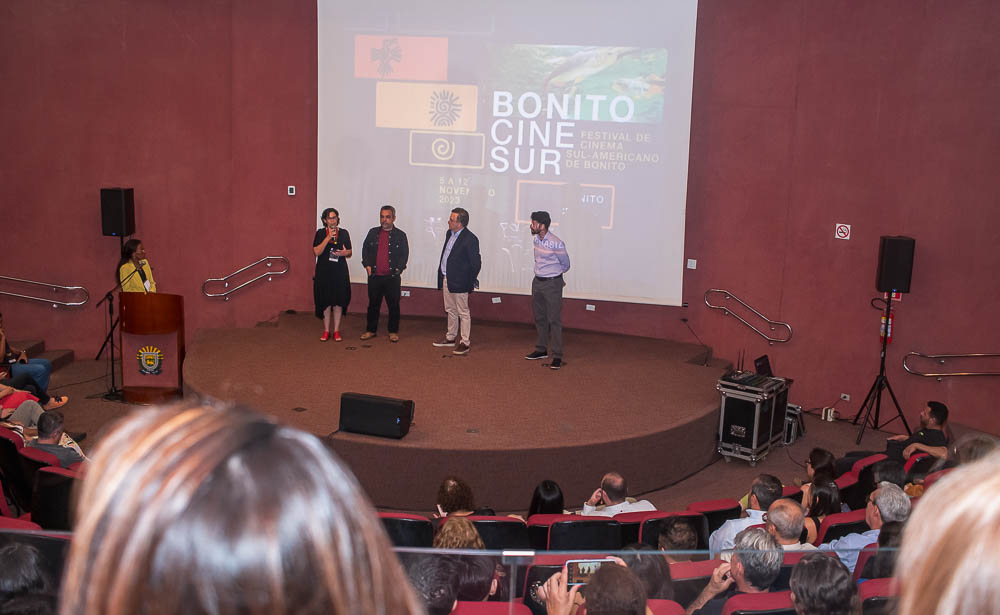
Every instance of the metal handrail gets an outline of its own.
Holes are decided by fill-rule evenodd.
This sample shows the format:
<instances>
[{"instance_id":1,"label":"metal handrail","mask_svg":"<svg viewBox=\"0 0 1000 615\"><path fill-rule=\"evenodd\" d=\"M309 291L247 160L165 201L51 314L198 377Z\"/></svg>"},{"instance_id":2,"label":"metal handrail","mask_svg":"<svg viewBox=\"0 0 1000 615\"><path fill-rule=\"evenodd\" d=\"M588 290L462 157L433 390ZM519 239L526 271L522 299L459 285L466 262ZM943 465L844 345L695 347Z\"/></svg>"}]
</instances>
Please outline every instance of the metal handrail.
<instances>
[{"instance_id":1,"label":"metal handrail","mask_svg":"<svg viewBox=\"0 0 1000 615\"><path fill-rule=\"evenodd\" d=\"M940 381L945 377L962 376L999 376L1000 372L958 372L926 373L912 370L907 364L907 359L911 356L915 356L923 359L936 360L939 364L943 365L946 359L981 358L985 358L989 357L996 358L1000 357L1000 353L974 353L952 354L927 354L916 352L909 352L903 358L903 368L909 373L924 377L932 377Z\"/></svg>"},{"instance_id":2,"label":"metal handrail","mask_svg":"<svg viewBox=\"0 0 1000 615\"><path fill-rule=\"evenodd\" d=\"M705 292L704 297L705 304L710 308L720 310L726 315L731 315L765 339L771 346L775 343L786 343L792 339L792 328L789 323L769 319L760 312L730 292L722 289L710 289ZM768 324L771 331L776 331L778 326L786 329L788 333L787 337L782 338L769 336L739 315L733 312L725 306L719 305L715 305L710 302L709 297L713 293L719 293L724 295L725 300L734 300L745 308L753 313Z\"/></svg>"},{"instance_id":3,"label":"metal handrail","mask_svg":"<svg viewBox=\"0 0 1000 615\"><path fill-rule=\"evenodd\" d=\"M0 291L0 295L4 295L49 303L56 309L60 306L69 307L76 307L86 304L89 300L89 293L85 287L79 286L66 286L29 280L6 276L0 276L0 280L12 281L13 282L47 287L56 292L60 291L77 292L83 293L83 300L75 302L61 301L28 295L4 291Z\"/></svg>"},{"instance_id":4,"label":"metal handrail","mask_svg":"<svg viewBox=\"0 0 1000 615\"><path fill-rule=\"evenodd\" d=\"M224 297L225 302L229 300L228 295L246 286L263 278L267 278L267 281L271 281L274 276L283 275L289 271L290 267L290 262L285 256L267 256L221 278L211 278L206 280L202 286L202 291L205 296L210 297ZM286 267L281 271L268 271L257 276L230 289L228 280L237 275L259 264L266 263L266 267L272 268L272 261L282 261ZM222 283L224 287L229 289L224 292L218 293L210 293L207 288L210 283Z\"/></svg>"}]
</instances>

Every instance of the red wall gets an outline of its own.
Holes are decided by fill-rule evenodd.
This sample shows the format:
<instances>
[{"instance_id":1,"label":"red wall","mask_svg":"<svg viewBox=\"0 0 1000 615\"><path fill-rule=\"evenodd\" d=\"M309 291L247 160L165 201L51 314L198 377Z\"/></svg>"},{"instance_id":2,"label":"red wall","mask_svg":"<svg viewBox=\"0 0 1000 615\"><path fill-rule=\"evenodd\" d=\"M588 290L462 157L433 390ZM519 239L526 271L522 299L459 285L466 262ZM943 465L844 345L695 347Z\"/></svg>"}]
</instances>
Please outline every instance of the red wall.
<instances>
[{"instance_id":1,"label":"red wall","mask_svg":"<svg viewBox=\"0 0 1000 615\"><path fill-rule=\"evenodd\" d=\"M991 240L1000 221L996 161L1000 159L999 5L991 0L940 2L889 1L701 0L697 35L686 247L699 269L685 273L685 308L603 303L586 313L583 301L568 301L564 318L567 326L694 341L681 317L721 356L770 354L776 372L795 379L791 399L808 407L833 404L844 391L854 400L837 406L853 416L878 370L878 313L871 308L879 235L907 234L918 239L911 294L899 306L887 373L911 420L928 398L947 402L960 422L1000 433L994 402L1000 395L1000 378L922 379L901 370L905 352L1000 352L1000 286L992 279L1000 260ZM58 310L25 301L1 301L16 337L39 337L86 357L95 353L104 332L103 311L92 308L111 282L119 242L100 236L97 194L99 186L135 186L137 225L163 290L185 294L189 340L199 327L251 325L285 308L311 309L311 227L315 223L316 95L316 4L219 0L144 2L10 0L0 18L2 157L0 175L4 259L0 274L87 286L93 298L83 309ZM796 331L790 344L772 346L701 302L707 288L728 288L772 318L789 321ZM271 253L292 259L290 275L244 290L228 304L201 296L201 283ZM480 294L472 304L478 318L531 322L527 297L506 297L499 307ZM418 289L403 303L406 314L439 315L439 294ZM850 242L832 238L836 221L854 225ZM364 288L359 287L355 310L364 308ZM375 220L348 225L357 233ZM287 185L297 186L297 197L285 196ZM1000 370L997 363L966 368Z\"/></svg>"}]
</instances>

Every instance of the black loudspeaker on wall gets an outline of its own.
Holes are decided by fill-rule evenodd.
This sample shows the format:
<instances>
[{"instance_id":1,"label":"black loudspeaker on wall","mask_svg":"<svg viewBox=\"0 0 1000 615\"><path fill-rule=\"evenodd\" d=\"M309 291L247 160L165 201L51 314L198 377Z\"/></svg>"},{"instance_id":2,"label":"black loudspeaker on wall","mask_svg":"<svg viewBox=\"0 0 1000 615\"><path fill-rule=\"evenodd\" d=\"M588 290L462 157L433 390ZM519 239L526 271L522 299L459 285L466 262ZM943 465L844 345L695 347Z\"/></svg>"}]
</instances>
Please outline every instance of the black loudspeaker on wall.
<instances>
[{"instance_id":1,"label":"black loudspeaker on wall","mask_svg":"<svg viewBox=\"0 0 1000 615\"><path fill-rule=\"evenodd\" d=\"M876 285L876 290L880 292L889 292L896 291L909 294L914 255L915 242L913 238L902 236L881 236L880 241Z\"/></svg>"},{"instance_id":2,"label":"black loudspeaker on wall","mask_svg":"<svg viewBox=\"0 0 1000 615\"><path fill-rule=\"evenodd\" d=\"M102 232L103 236L129 236L135 234L134 193L134 188L102 188L100 192L101 198L101 210Z\"/></svg>"},{"instance_id":3,"label":"black loudspeaker on wall","mask_svg":"<svg viewBox=\"0 0 1000 615\"><path fill-rule=\"evenodd\" d=\"M413 419L414 409L414 401L354 393L343 393L341 399L339 430L344 431L400 439L407 434Z\"/></svg>"}]
</instances>

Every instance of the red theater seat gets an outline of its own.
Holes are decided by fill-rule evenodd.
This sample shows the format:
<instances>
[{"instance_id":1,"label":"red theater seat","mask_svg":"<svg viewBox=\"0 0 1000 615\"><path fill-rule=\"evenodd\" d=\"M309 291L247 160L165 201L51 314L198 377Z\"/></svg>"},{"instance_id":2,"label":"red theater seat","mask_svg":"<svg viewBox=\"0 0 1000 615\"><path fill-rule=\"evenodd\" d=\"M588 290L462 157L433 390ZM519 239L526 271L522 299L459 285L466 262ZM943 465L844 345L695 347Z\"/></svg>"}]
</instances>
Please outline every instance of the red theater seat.
<instances>
[{"instance_id":1,"label":"red theater seat","mask_svg":"<svg viewBox=\"0 0 1000 615\"><path fill-rule=\"evenodd\" d=\"M398 547L431 547L433 539L433 527L429 518L420 515L380 512L379 516L392 544Z\"/></svg>"},{"instance_id":2,"label":"red theater seat","mask_svg":"<svg viewBox=\"0 0 1000 615\"><path fill-rule=\"evenodd\" d=\"M736 595L728 599L723 606L723 615L751 614L794 615L795 611L792 605L789 590L780 592L771 592Z\"/></svg>"},{"instance_id":3,"label":"red theater seat","mask_svg":"<svg viewBox=\"0 0 1000 615\"><path fill-rule=\"evenodd\" d=\"M865 509L847 512L831 514L824 518L818 530L816 539L813 544L817 546L827 543L852 533L863 533L869 529L865 519Z\"/></svg>"},{"instance_id":4,"label":"red theater seat","mask_svg":"<svg viewBox=\"0 0 1000 615\"><path fill-rule=\"evenodd\" d=\"M704 514L708 521L708 529L709 535L723 525L727 520L740 518L742 512L742 508L738 500L732 499L718 499L705 501L693 502L686 507L688 511L698 512Z\"/></svg>"}]
</instances>

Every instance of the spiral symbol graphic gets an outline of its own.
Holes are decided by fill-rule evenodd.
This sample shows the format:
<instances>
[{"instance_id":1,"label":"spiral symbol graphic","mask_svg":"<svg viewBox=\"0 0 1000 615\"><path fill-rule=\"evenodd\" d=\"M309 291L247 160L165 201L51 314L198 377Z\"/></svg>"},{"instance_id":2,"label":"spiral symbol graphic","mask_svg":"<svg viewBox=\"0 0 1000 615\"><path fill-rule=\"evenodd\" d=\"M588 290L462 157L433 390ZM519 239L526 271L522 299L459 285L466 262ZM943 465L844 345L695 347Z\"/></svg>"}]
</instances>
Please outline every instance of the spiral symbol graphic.
<instances>
[{"instance_id":1,"label":"spiral symbol graphic","mask_svg":"<svg viewBox=\"0 0 1000 615\"><path fill-rule=\"evenodd\" d=\"M445 138L436 138L431 144L431 151L435 158L442 161L448 161L454 156L455 150L455 142Z\"/></svg>"},{"instance_id":2,"label":"spiral symbol graphic","mask_svg":"<svg viewBox=\"0 0 1000 615\"><path fill-rule=\"evenodd\" d=\"M462 110L462 105L457 96L453 92L446 90L433 93L430 100L430 114L432 123L436 126L451 126L459 117Z\"/></svg>"}]
</instances>

